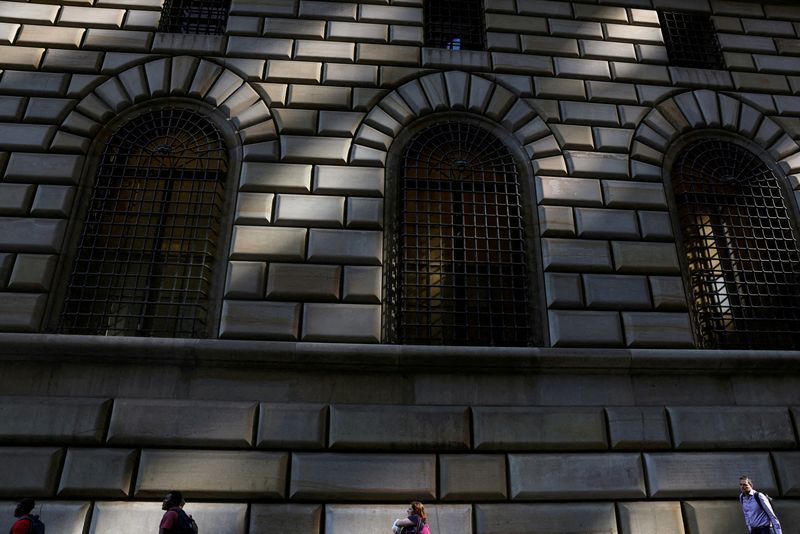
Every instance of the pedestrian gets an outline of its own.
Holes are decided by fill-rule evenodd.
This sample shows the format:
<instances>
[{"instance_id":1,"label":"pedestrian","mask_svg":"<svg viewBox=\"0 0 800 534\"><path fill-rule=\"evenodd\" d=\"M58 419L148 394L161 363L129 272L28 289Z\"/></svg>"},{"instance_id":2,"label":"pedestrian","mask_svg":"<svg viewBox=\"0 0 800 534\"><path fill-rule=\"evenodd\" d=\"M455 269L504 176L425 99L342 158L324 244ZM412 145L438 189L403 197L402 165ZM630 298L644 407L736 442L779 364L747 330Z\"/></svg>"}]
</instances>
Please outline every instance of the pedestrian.
<instances>
[{"instance_id":1,"label":"pedestrian","mask_svg":"<svg viewBox=\"0 0 800 534\"><path fill-rule=\"evenodd\" d=\"M395 520L392 529L395 534L431 534L427 524L427 514L424 505L418 501L412 501L407 511L407 517Z\"/></svg>"},{"instance_id":2,"label":"pedestrian","mask_svg":"<svg viewBox=\"0 0 800 534\"><path fill-rule=\"evenodd\" d=\"M35 507L35 501L31 498L23 498L16 506L13 517L18 518L12 526L9 534L45 534L45 525L40 521L38 516L31 513Z\"/></svg>"},{"instance_id":3,"label":"pedestrian","mask_svg":"<svg viewBox=\"0 0 800 534\"><path fill-rule=\"evenodd\" d=\"M192 516L186 513L183 509L185 502L181 491L173 490L167 493L162 503L162 508L165 512L160 523L159 530L159 534L198 534L198 527Z\"/></svg>"},{"instance_id":4,"label":"pedestrian","mask_svg":"<svg viewBox=\"0 0 800 534\"><path fill-rule=\"evenodd\" d=\"M762 493L754 490L752 480L746 475L742 475L739 480L739 484L741 492L739 497L748 531L752 534L771 534L770 526L774 527L775 534L782 534L781 525L771 506L769 497Z\"/></svg>"}]
</instances>

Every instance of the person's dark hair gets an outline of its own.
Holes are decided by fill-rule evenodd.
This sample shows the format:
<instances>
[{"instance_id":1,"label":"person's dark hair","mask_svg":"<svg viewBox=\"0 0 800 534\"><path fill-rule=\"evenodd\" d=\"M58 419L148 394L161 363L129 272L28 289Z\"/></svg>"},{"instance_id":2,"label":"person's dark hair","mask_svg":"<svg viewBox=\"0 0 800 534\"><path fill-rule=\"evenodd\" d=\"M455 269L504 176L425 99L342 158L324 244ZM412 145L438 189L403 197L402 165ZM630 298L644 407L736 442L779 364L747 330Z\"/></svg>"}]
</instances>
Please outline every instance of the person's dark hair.
<instances>
[{"instance_id":1,"label":"person's dark hair","mask_svg":"<svg viewBox=\"0 0 800 534\"><path fill-rule=\"evenodd\" d=\"M177 490L172 490L167 493L171 498L170 497L170 502L176 504L176 505L180 505L184 500L182 492Z\"/></svg>"},{"instance_id":2,"label":"person's dark hair","mask_svg":"<svg viewBox=\"0 0 800 534\"><path fill-rule=\"evenodd\" d=\"M20 517L28 514L34 509L35 505L35 500L31 498L23 498L17 505L14 514L15 517Z\"/></svg>"},{"instance_id":3,"label":"person's dark hair","mask_svg":"<svg viewBox=\"0 0 800 534\"><path fill-rule=\"evenodd\" d=\"M425 510L424 506L421 502L417 501L413 501L411 504L412 514L420 517L423 521L427 521L427 514Z\"/></svg>"}]
</instances>

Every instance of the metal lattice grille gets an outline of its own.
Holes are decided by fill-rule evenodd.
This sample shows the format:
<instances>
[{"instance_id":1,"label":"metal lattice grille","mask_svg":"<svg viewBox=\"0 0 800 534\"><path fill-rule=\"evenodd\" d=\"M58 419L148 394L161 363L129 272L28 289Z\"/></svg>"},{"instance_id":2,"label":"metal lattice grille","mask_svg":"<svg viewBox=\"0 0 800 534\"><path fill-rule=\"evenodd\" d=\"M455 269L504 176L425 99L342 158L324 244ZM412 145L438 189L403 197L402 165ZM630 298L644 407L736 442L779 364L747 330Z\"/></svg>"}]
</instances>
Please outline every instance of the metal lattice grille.
<instances>
[{"instance_id":1,"label":"metal lattice grille","mask_svg":"<svg viewBox=\"0 0 800 534\"><path fill-rule=\"evenodd\" d=\"M165 0L159 25L159 31L188 34L202 34L211 35L224 33L226 26L230 4L230 0Z\"/></svg>"},{"instance_id":2,"label":"metal lattice grille","mask_svg":"<svg viewBox=\"0 0 800 534\"><path fill-rule=\"evenodd\" d=\"M115 133L105 148L99 167L68 288L60 328L62 332L75 334L177 337L205 337L207 328L208 302L213 262L218 239L227 165L225 146L220 134L206 119L189 109L167 108L135 117Z\"/></svg>"},{"instance_id":3,"label":"metal lattice grille","mask_svg":"<svg viewBox=\"0 0 800 534\"><path fill-rule=\"evenodd\" d=\"M424 2L425 14L425 46L455 50L485 50L483 14L482 0L439 0Z\"/></svg>"},{"instance_id":4,"label":"metal lattice grille","mask_svg":"<svg viewBox=\"0 0 800 534\"><path fill-rule=\"evenodd\" d=\"M800 259L797 236L791 224L788 208L776 177L768 167L752 153L730 142L711 139L694 143L681 153L673 169L673 187L681 223L684 249L687 259L697 334L703 348L800 348Z\"/></svg>"},{"instance_id":5,"label":"metal lattice grille","mask_svg":"<svg viewBox=\"0 0 800 534\"><path fill-rule=\"evenodd\" d=\"M517 168L510 153L495 136L478 127L456 122L435 124L420 133L410 142L404 155L404 174L401 185L399 285L399 342L412 344L483 345L528 345L530 336L526 260Z\"/></svg>"},{"instance_id":6,"label":"metal lattice grille","mask_svg":"<svg viewBox=\"0 0 800 534\"><path fill-rule=\"evenodd\" d=\"M701 68L721 69L723 65L722 53L717 39L715 29L709 15L692 13L661 11L658 14L669 58L671 64L678 66Z\"/></svg>"}]
</instances>

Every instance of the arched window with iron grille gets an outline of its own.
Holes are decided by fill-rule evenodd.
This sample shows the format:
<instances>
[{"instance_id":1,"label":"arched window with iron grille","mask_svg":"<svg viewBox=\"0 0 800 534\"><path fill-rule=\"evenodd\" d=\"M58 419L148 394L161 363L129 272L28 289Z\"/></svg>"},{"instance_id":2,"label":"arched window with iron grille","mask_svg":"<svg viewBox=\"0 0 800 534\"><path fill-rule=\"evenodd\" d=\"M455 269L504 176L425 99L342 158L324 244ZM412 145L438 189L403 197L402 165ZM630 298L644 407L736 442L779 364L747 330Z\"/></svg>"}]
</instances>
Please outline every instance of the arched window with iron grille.
<instances>
[{"instance_id":1,"label":"arched window with iron grille","mask_svg":"<svg viewBox=\"0 0 800 534\"><path fill-rule=\"evenodd\" d=\"M757 155L733 142L710 138L693 142L679 153L672 168L672 185L680 222L698 344L704 348L735 349L799 349L800 345L800 257L798 253L798 235L792 223L792 216L777 176Z\"/></svg>"},{"instance_id":2,"label":"arched window with iron grille","mask_svg":"<svg viewBox=\"0 0 800 534\"><path fill-rule=\"evenodd\" d=\"M205 337L208 332L208 314L213 265L219 236L228 162L225 144L220 133L212 123L194 111L178 107L169 107L138 115L121 126L112 136L103 150L69 281L59 327L60 332L73 334L169 337Z\"/></svg>"},{"instance_id":3,"label":"arched window with iron grille","mask_svg":"<svg viewBox=\"0 0 800 534\"><path fill-rule=\"evenodd\" d=\"M397 241L391 253L396 256L389 264L394 271L389 279L396 287L387 288L396 342L408 344L506 346L525 346L531 343L530 312L528 298L528 273L518 168L508 148L489 131L469 123L450 121L433 124L417 133L406 146L402 158L402 174L399 178Z\"/></svg>"},{"instance_id":4,"label":"arched window with iron grille","mask_svg":"<svg viewBox=\"0 0 800 534\"><path fill-rule=\"evenodd\" d=\"M221 35L225 32L230 6L230 0L165 0L162 10L162 14L159 24L159 31L166 32L188 34Z\"/></svg>"}]
</instances>

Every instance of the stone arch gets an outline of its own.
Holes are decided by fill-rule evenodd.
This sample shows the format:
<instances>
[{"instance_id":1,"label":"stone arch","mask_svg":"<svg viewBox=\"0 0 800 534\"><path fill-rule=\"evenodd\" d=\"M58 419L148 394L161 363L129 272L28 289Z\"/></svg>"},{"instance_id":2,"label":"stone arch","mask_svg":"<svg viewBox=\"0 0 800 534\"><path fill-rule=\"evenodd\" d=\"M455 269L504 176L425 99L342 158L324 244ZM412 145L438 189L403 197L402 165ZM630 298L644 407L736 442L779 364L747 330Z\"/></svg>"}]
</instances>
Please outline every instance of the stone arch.
<instances>
[{"instance_id":1,"label":"stone arch","mask_svg":"<svg viewBox=\"0 0 800 534\"><path fill-rule=\"evenodd\" d=\"M137 65L111 77L83 97L61 123L52 144L52 149L86 154L95 135L111 118L130 106L153 98L172 97L186 97L203 101L219 110L234 128L241 144L247 146L259 143L258 148L251 146L250 150L259 151L259 160L278 159L277 132L269 110L261 95L253 86L236 73L211 61L189 56L179 56L172 58L164 58Z\"/></svg>"},{"instance_id":2,"label":"stone arch","mask_svg":"<svg viewBox=\"0 0 800 534\"><path fill-rule=\"evenodd\" d=\"M515 136L531 160L535 174L544 169L551 174L566 174L566 167L561 148L549 127L530 104L513 92L495 81L462 71L450 71L442 73L429 74L405 83L382 98L365 117L357 130L351 147L349 159L351 165L359 165L384 167L390 147L403 128L417 119L436 112L452 111L474 113L488 118L501 125Z\"/></svg>"},{"instance_id":3,"label":"stone arch","mask_svg":"<svg viewBox=\"0 0 800 534\"><path fill-rule=\"evenodd\" d=\"M631 177L640 179L661 180L665 155L673 141L684 134L704 129L726 130L750 140L762 148L774 158L776 162L787 175L800 173L800 145L773 120L752 106L728 95L708 90L696 90L679 94L661 102L646 115L635 131L631 148Z\"/></svg>"}]
</instances>

